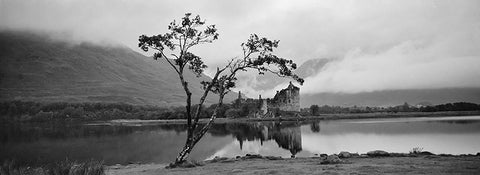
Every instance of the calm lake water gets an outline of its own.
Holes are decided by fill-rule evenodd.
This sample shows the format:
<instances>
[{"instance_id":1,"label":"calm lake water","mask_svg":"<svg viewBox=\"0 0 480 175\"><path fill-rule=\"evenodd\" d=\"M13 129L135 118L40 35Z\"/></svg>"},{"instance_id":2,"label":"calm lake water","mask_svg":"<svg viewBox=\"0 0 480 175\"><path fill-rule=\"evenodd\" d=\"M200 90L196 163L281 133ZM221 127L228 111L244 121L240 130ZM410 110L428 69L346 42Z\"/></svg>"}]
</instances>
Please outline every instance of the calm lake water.
<instances>
[{"instance_id":1,"label":"calm lake water","mask_svg":"<svg viewBox=\"0 0 480 175\"><path fill-rule=\"evenodd\" d=\"M330 154L345 151L363 153L373 150L379 149L391 152L408 152L415 147L420 147L427 151L435 153L460 154L475 154L480 151L480 116L460 117L412 118L357 120L342 120L307 122L263 122L216 124L195 148L190 158L197 160L212 158L216 156L226 156L231 157L248 153L289 157L294 154L298 157L305 157L320 153ZM173 160L184 143L185 139L185 124L133 125L75 125L62 123L40 125L22 124L10 125L0 124L0 162L10 158L22 162L38 163L63 160L67 157L74 160L103 159L106 164L149 163L167 163Z\"/></svg>"}]
</instances>

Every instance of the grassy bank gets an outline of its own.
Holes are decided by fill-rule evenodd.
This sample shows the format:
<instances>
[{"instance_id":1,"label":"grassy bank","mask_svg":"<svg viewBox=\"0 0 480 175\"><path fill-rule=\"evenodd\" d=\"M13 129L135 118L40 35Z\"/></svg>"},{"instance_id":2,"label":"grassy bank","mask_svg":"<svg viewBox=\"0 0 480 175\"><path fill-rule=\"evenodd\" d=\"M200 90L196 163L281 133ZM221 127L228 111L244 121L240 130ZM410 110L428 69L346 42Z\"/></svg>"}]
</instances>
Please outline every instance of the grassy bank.
<instances>
[{"instance_id":1,"label":"grassy bank","mask_svg":"<svg viewBox=\"0 0 480 175\"><path fill-rule=\"evenodd\" d=\"M103 162L101 161L92 160L84 162L78 162L66 159L66 160L54 163L49 164L27 165L21 164L13 160L3 162L0 167L0 175L104 175L105 173Z\"/></svg>"},{"instance_id":2,"label":"grassy bank","mask_svg":"<svg viewBox=\"0 0 480 175\"><path fill-rule=\"evenodd\" d=\"M190 168L175 168L171 169L165 168L165 164L134 164L123 166L111 166L107 168L107 174L143 174L147 175L160 174L480 174L480 155L435 155L427 152L411 153L385 153L377 151L365 154L349 154L344 153L336 155L321 155L317 157L303 158L293 158L285 159L277 157L256 155L237 156L236 158L224 158L218 157L212 160L202 162L188 163L184 166Z\"/></svg>"}]
</instances>

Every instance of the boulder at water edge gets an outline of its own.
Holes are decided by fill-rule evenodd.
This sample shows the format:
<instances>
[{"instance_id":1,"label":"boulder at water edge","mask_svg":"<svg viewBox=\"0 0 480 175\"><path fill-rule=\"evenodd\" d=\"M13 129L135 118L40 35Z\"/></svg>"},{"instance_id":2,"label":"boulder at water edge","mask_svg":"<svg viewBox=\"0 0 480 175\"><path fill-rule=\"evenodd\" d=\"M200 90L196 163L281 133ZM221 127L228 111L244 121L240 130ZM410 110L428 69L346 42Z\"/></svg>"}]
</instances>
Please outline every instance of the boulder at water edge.
<instances>
[{"instance_id":1,"label":"boulder at water edge","mask_svg":"<svg viewBox=\"0 0 480 175\"><path fill-rule=\"evenodd\" d=\"M373 151L367 152L367 155L371 157L385 157L391 155L387 152L382 150L377 150Z\"/></svg>"},{"instance_id":2,"label":"boulder at water edge","mask_svg":"<svg viewBox=\"0 0 480 175\"><path fill-rule=\"evenodd\" d=\"M349 158L353 156L348 152L344 151L343 151L339 153L338 156L340 158Z\"/></svg>"}]
</instances>

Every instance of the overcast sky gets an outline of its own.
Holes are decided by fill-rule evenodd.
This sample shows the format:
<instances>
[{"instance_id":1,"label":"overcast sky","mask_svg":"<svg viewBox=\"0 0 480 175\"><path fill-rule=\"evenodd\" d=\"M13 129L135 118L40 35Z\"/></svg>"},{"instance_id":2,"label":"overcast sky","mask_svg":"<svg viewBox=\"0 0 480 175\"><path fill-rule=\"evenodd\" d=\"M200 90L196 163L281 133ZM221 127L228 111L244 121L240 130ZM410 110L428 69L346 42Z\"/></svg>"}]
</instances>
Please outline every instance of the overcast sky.
<instances>
[{"instance_id":1,"label":"overcast sky","mask_svg":"<svg viewBox=\"0 0 480 175\"><path fill-rule=\"evenodd\" d=\"M335 58L335 61L327 65L318 75L307 78L301 93L332 92L343 92L350 93L391 89L412 89L458 87L480 87L480 1L450 0L418 0L412 1L398 0L394 1L382 0L320 0L294 0L240 1L214 0L194 1L172 0L157 1L145 0L0 0L0 27L4 29L33 29L48 32L60 32L67 40L90 41L105 43L118 42L138 51L137 44L138 36L142 34L152 35L166 32L167 26L172 20L181 18L185 12L199 14L210 24L216 24L220 34L220 39L214 43L197 48L196 53L205 59L208 64L215 65L222 63L227 59L239 55L241 50L240 45L252 32L280 41L280 47L276 53L280 56L302 63L307 60L317 58Z\"/></svg>"}]
</instances>

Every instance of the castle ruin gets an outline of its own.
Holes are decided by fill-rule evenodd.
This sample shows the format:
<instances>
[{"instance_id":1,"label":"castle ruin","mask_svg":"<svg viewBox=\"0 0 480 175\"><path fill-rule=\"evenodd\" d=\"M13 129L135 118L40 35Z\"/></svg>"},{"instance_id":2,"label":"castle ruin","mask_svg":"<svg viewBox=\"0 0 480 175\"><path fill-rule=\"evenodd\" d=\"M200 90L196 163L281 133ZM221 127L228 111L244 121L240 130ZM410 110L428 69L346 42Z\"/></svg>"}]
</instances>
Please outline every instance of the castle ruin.
<instances>
[{"instance_id":1,"label":"castle ruin","mask_svg":"<svg viewBox=\"0 0 480 175\"><path fill-rule=\"evenodd\" d=\"M279 112L300 112L300 88L293 85L291 81L287 88L281 90L277 92L273 98L262 99L260 94L258 99L242 99L241 92L239 92L239 96L235 103L240 106L243 102L243 105L254 106L258 108L251 111L255 111L251 114L255 117L277 117ZM251 105L256 104L258 105Z\"/></svg>"},{"instance_id":2,"label":"castle ruin","mask_svg":"<svg viewBox=\"0 0 480 175\"><path fill-rule=\"evenodd\" d=\"M300 91L299 87L294 86L290 81L290 83L288 87L277 92L273 99L269 99L267 100L268 108L272 109L275 108L279 109L281 111L289 111L300 112L300 96L299 91Z\"/></svg>"}]
</instances>

